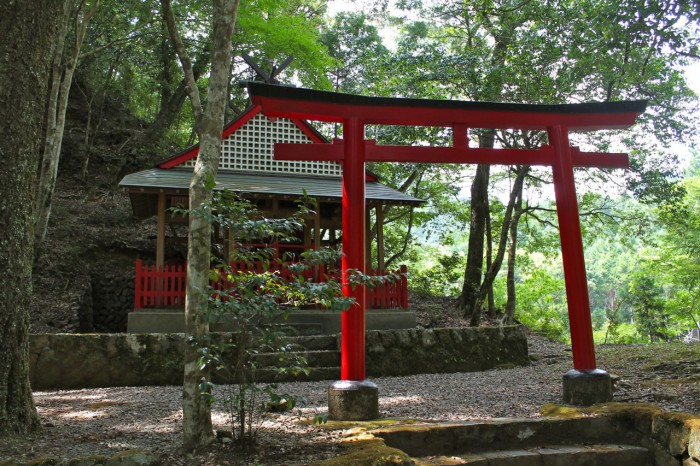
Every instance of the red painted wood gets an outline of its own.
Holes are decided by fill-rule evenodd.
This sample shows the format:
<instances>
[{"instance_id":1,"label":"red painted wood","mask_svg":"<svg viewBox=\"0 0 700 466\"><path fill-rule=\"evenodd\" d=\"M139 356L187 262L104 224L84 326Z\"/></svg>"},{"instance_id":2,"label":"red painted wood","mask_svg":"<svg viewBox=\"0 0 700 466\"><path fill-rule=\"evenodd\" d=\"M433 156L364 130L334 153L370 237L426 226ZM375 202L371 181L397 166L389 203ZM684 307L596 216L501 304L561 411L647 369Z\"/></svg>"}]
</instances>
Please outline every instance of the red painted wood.
<instances>
[{"instance_id":1,"label":"red painted wood","mask_svg":"<svg viewBox=\"0 0 700 466\"><path fill-rule=\"evenodd\" d=\"M574 131L581 130L620 129L628 128L634 123L637 116L637 112L593 113L552 113L506 110L463 109L435 107L419 107L388 105L370 105L337 103L290 99L279 97L264 97L253 95L253 103L262 105L265 115L272 116L341 123L346 119L357 118L367 124L419 126L437 126L452 127L456 123L475 128L542 130L554 125L562 125Z\"/></svg>"},{"instance_id":2,"label":"red painted wood","mask_svg":"<svg viewBox=\"0 0 700 466\"><path fill-rule=\"evenodd\" d=\"M603 153L583 152L577 147L570 147L572 163L573 167L588 167L611 168L629 168L629 158L627 153Z\"/></svg>"},{"instance_id":3,"label":"red painted wood","mask_svg":"<svg viewBox=\"0 0 700 466\"><path fill-rule=\"evenodd\" d=\"M407 146L396 146L376 145L375 141L365 140L365 160L369 162L391 162L396 161L420 163L460 163L551 166L554 159L554 149L550 146L543 146L538 149L504 149L470 148L465 146L449 147ZM291 143L276 143L274 147L276 160L285 160L333 161L342 162L344 156L343 143L334 141L334 144L313 146ZM573 167L629 168L628 154L618 153L597 153L583 152L575 147L571 147Z\"/></svg>"},{"instance_id":4,"label":"red painted wood","mask_svg":"<svg viewBox=\"0 0 700 466\"><path fill-rule=\"evenodd\" d=\"M364 248L364 183L347 179L345 174L355 173L368 161L388 161L439 163L471 163L539 165L552 165L562 246L575 369L595 369L595 361L585 268L573 172L573 166L627 167L628 161L626 154L593 154L570 148L567 131L624 128L631 126L646 105L630 105L621 111L608 111L609 107L600 106L600 113L585 113L595 107L564 107L542 111L544 107L518 108L494 105L490 108L477 105L448 105L444 103L393 101L369 101L361 96L345 96L311 91L305 96L297 91L292 98L275 93L252 93L253 103L262 105L265 115L344 123L344 141L324 148L287 145L275 146L275 158L291 160L342 160L344 164L343 199L343 284L348 268L361 268L364 264L364 254L359 254ZM364 124L419 126L440 126L453 128L453 148L379 146L364 139ZM468 148L467 127L507 129L548 130L550 145L534 150ZM360 327L359 320L348 323L344 317L356 315L346 311L343 315L341 379L360 380L364 377L364 324ZM407 308L406 282L402 277L402 304ZM364 312L365 299L357 299L358 307Z\"/></svg>"},{"instance_id":5,"label":"red painted wood","mask_svg":"<svg viewBox=\"0 0 700 466\"><path fill-rule=\"evenodd\" d=\"M223 128L222 139L224 139L237 130L250 120L261 111L261 106L257 105L252 107L238 117ZM159 168L171 168L184 162L194 158L198 155L199 149L199 143L157 164Z\"/></svg>"},{"instance_id":6,"label":"red painted wood","mask_svg":"<svg viewBox=\"0 0 700 466\"><path fill-rule=\"evenodd\" d=\"M584 256L573 170L572 157L569 146L567 129L560 126L555 126L548 129L549 143L554 147L556 154L555 162L552 168L558 220L561 242L571 336L574 369L581 370L596 369L596 363L591 322L589 298Z\"/></svg>"},{"instance_id":7,"label":"red painted wood","mask_svg":"<svg viewBox=\"0 0 700 466\"><path fill-rule=\"evenodd\" d=\"M355 305L342 313L341 320L342 337L341 342L341 380L365 381L365 286L351 286L348 280L348 269L354 269L364 273L365 269L365 198L364 123L352 117L343 124L344 148L344 158L342 182L343 195L342 202L342 229L343 233L342 246L343 251L342 264L342 286L344 295L355 299Z\"/></svg>"},{"instance_id":8,"label":"red painted wood","mask_svg":"<svg viewBox=\"0 0 700 466\"><path fill-rule=\"evenodd\" d=\"M549 147L545 146L539 149L499 149L455 147L403 146L369 145L367 149L367 161L378 162L391 162L395 161L421 163L452 163L524 165L551 165L553 152Z\"/></svg>"},{"instance_id":9,"label":"red painted wood","mask_svg":"<svg viewBox=\"0 0 700 466\"><path fill-rule=\"evenodd\" d=\"M185 301L186 287L186 264L165 264L163 268L159 268L154 265L144 264L142 260L137 259L136 268L134 308L139 309L163 306L183 306ZM375 309L406 307L404 296L406 292L405 286L401 285L397 282L387 282L367 291L368 308ZM280 264L271 263L268 268L264 267L262 262L257 261L250 263L242 261L230 263L233 271L243 273L263 273L269 271L277 271L284 280L290 280L295 275L284 263ZM311 269L301 272L305 279L317 282L324 282L330 280L340 281L341 277L337 271L328 270L325 265L320 265L316 271ZM231 288L232 285L223 274L218 280L209 282L213 288L221 291ZM385 275L375 269L366 273L373 275ZM394 274L405 273L406 267L399 269ZM403 277L401 283L406 283Z\"/></svg>"},{"instance_id":10,"label":"red painted wood","mask_svg":"<svg viewBox=\"0 0 700 466\"><path fill-rule=\"evenodd\" d=\"M468 131L468 127L463 124L456 124L452 126L453 136L453 147L469 147Z\"/></svg>"},{"instance_id":11,"label":"red painted wood","mask_svg":"<svg viewBox=\"0 0 700 466\"><path fill-rule=\"evenodd\" d=\"M325 139L305 121L300 119L291 119L291 121L315 143L324 144L329 142Z\"/></svg>"}]
</instances>

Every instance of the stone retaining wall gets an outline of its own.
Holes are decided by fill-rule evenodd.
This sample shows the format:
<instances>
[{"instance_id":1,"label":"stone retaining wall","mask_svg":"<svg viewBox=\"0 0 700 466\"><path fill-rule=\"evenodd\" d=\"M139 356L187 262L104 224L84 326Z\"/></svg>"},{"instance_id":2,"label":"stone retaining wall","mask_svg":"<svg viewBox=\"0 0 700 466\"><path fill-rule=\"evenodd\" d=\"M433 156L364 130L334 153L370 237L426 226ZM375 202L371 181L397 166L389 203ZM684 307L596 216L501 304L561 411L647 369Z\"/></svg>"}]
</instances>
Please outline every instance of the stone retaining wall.
<instances>
[{"instance_id":1,"label":"stone retaining wall","mask_svg":"<svg viewBox=\"0 0 700 466\"><path fill-rule=\"evenodd\" d=\"M182 383L183 369L184 334L39 334L30 337L30 376L33 389L62 389L119 386L166 385L178 385ZM485 370L489 368L529 364L524 328L518 326L499 328L472 328L454 329L369 331L366 336L367 372L372 376ZM231 334L222 334L218 337L227 339Z\"/></svg>"},{"instance_id":2,"label":"stone retaining wall","mask_svg":"<svg viewBox=\"0 0 700 466\"><path fill-rule=\"evenodd\" d=\"M367 332L366 337L366 367L368 375L377 376L395 376L422 373L441 373L479 371L495 368L529 364L527 340L522 326L507 326L505 327L451 328L429 330L413 329Z\"/></svg>"}]
</instances>

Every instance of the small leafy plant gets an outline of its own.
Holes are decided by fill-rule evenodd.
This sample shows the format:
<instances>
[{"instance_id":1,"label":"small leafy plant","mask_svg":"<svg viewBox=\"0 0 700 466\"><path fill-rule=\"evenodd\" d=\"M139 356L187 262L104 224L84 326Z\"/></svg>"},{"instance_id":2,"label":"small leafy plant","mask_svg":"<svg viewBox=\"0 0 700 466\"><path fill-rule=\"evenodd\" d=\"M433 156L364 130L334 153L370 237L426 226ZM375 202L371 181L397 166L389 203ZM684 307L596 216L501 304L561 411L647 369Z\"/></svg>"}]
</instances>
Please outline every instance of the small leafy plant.
<instances>
[{"instance_id":1,"label":"small leafy plant","mask_svg":"<svg viewBox=\"0 0 700 466\"><path fill-rule=\"evenodd\" d=\"M211 323L224 322L237 330L228 336L211 334L199 340L192 339L190 343L197 347L200 357L198 363L211 369L213 380L201 380L200 391L210 402L222 404L229 417L230 434L235 443L247 449L255 444L267 411L292 409L303 401L293 395L279 392L276 383L259 383L262 358L274 354L274 370L278 374L308 374L310 370L306 360L299 352L283 324L289 313L302 306L311 306L333 311L348 309L353 303L352 299L344 297L339 283L334 280L314 280L316 275L339 261L339 253L327 249L281 254L271 245L295 243L304 227L304 218L313 213L306 203L300 203L298 212L289 218L279 219L264 218L252 203L238 198L230 192L221 192L214 195L209 222L216 228L230 232L235 241L227 257L214 257L207 306L202 317ZM356 283L363 282L363 278L355 278Z\"/></svg>"}]
</instances>

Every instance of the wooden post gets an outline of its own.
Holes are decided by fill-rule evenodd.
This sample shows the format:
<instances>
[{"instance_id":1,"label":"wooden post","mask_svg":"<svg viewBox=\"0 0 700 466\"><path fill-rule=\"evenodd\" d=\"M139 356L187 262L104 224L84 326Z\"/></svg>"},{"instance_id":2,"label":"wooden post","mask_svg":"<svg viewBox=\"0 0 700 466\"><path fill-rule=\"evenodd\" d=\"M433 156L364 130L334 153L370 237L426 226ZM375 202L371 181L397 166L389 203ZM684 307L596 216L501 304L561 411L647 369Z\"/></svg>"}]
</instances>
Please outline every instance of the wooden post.
<instances>
[{"instance_id":1,"label":"wooden post","mask_svg":"<svg viewBox=\"0 0 700 466\"><path fill-rule=\"evenodd\" d=\"M321 214L320 209L321 211L320 201L316 200L315 212L314 221L314 250L318 251L321 247L321 241L322 237L321 228Z\"/></svg>"},{"instance_id":2,"label":"wooden post","mask_svg":"<svg viewBox=\"0 0 700 466\"><path fill-rule=\"evenodd\" d=\"M366 268L368 273L370 273L372 269L372 250L371 245L372 241L371 226L371 206L367 205L365 211L365 252Z\"/></svg>"},{"instance_id":3,"label":"wooden post","mask_svg":"<svg viewBox=\"0 0 700 466\"><path fill-rule=\"evenodd\" d=\"M160 192L158 195L157 216L157 223L156 266L160 268L164 265L165 233L165 214L166 198L164 192Z\"/></svg>"},{"instance_id":4,"label":"wooden post","mask_svg":"<svg viewBox=\"0 0 700 466\"><path fill-rule=\"evenodd\" d=\"M384 243L384 239L383 230L384 222L383 205L376 205L376 216L377 238L377 258L379 273L383 273L385 269Z\"/></svg>"},{"instance_id":5,"label":"wooden post","mask_svg":"<svg viewBox=\"0 0 700 466\"><path fill-rule=\"evenodd\" d=\"M304 228L303 234L304 236L303 243L304 241L304 249L309 250L307 249L311 249L312 245L311 233L312 227L307 223L305 223Z\"/></svg>"},{"instance_id":6,"label":"wooden post","mask_svg":"<svg viewBox=\"0 0 700 466\"><path fill-rule=\"evenodd\" d=\"M365 286L353 286L348 279L348 270L355 269L362 273L365 273L365 211L365 162L364 123L356 118L350 118L344 121L343 133L344 147L344 158L342 183L343 191L343 203L342 207L343 229L342 283L344 296L355 298L356 304L342 313L341 320L342 337L341 342L341 380L346 381L365 381Z\"/></svg>"},{"instance_id":7,"label":"wooden post","mask_svg":"<svg viewBox=\"0 0 700 466\"><path fill-rule=\"evenodd\" d=\"M548 127L549 142L554 148L556 154L552 167L555 196L561 243L572 346L573 364L575 370L591 370L596 368L588 289L578 208L575 186L571 152L568 139L568 128L560 126Z\"/></svg>"}]
</instances>

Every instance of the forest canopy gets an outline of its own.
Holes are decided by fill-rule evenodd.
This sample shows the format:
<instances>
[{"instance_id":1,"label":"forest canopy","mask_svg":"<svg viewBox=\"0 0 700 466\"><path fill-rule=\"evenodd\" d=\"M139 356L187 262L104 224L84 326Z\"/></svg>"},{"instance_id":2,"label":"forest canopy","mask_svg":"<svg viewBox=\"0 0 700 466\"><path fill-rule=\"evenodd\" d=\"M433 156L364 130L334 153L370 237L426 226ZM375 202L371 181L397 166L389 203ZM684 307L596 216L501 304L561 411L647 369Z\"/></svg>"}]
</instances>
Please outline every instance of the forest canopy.
<instances>
[{"instance_id":1,"label":"forest canopy","mask_svg":"<svg viewBox=\"0 0 700 466\"><path fill-rule=\"evenodd\" d=\"M630 153L631 170L579 169L576 173L595 335L599 342L622 343L680 338L696 327L700 318L699 248L700 156L697 150L697 94L690 88L688 68L697 63L700 14L697 3L674 0L660 2L591 0L565 2L494 0L475 1L367 0L346 8L325 0L257 0L241 2L233 34L225 117L229 121L250 104L241 81L261 78L243 56L249 57L265 72L285 84L363 95L548 104L646 99L650 107L631 131L573 134L571 142L585 149ZM370 168L384 183L428 202L423 206L393 207L384 213L387 265L409 263L411 291L454 297L467 318L523 322L557 339L569 336L556 216L549 168L405 164L373 164ZM84 130L84 174L89 170L93 141L110 129L101 124L104 108L118 106L139 120L142 129L119 140L112 161L122 173L134 172L198 141L187 88L159 1L92 2L67 2L63 41L55 51L54 76L69 76L70 95L85 102L90 112ZM212 52L208 29L212 12L208 2L171 2L202 102L206 103ZM384 144L450 145L452 136L442 128L368 127L366 136ZM472 146L534 148L546 143L546 135L533 131L485 131L477 128L469 132ZM495 273L482 307L474 296L491 272ZM339 127L318 124L318 129L329 138L343 136ZM56 151L55 135L48 134L44 160ZM490 267L499 255L504 258L502 267Z\"/></svg>"}]
</instances>

